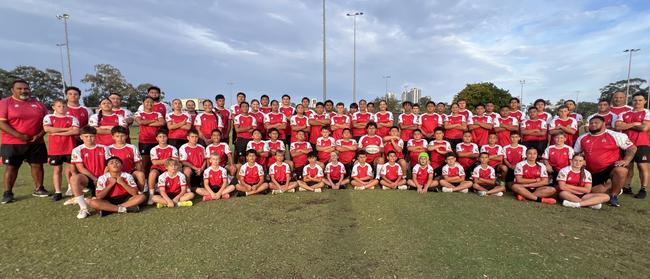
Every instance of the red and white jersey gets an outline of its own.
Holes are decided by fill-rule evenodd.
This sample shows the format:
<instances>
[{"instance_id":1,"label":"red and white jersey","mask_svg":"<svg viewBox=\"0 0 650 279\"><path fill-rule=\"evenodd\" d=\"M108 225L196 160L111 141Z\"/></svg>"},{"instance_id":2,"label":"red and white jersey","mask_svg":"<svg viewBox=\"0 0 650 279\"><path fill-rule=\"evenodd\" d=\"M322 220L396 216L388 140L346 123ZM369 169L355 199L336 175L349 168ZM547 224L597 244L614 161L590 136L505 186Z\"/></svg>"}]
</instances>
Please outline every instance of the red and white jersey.
<instances>
[{"instance_id":1,"label":"red and white jersey","mask_svg":"<svg viewBox=\"0 0 650 279\"><path fill-rule=\"evenodd\" d=\"M207 179L208 181L208 185L213 186L222 186L224 182L224 179L227 183L227 174L228 176L226 169L220 166L216 169L211 166L204 170L203 177L203 179Z\"/></svg>"},{"instance_id":2,"label":"red and white jersey","mask_svg":"<svg viewBox=\"0 0 650 279\"><path fill-rule=\"evenodd\" d=\"M269 106L260 106L259 109L259 111L263 113L263 114L267 114L271 112L272 110L273 109Z\"/></svg>"},{"instance_id":3,"label":"red and white jersey","mask_svg":"<svg viewBox=\"0 0 650 279\"><path fill-rule=\"evenodd\" d=\"M403 113L398 116L398 124L409 125L421 125L420 118L418 115L412 113L406 114L407 113ZM401 139L405 141L406 142L412 138L412 135L414 130L405 129L401 129Z\"/></svg>"},{"instance_id":4,"label":"red and white jersey","mask_svg":"<svg viewBox=\"0 0 650 279\"><path fill-rule=\"evenodd\" d=\"M246 128L251 127L255 128L257 127L256 118L250 115L245 115L239 114L234 117L233 124L234 126L238 126L241 128ZM237 138L250 139L252 139L252 131L250 132L237 132L236 135Z\"/></svg>"},{"instance_id":5,"label":"red and white jersey","mask_svg":"<svg viewBox=\"0 0 650 279\"><path fill-rule=\"evenodd\" d=\"M48 137L48 146L47 150L49 155L69 155L76 144L76 136L69 135L71 136L51 135L51 133ZM49 126L55 128L66 128L79 127L79 122L75 117L68 115L64 115L60 116L52 114L47 114L43 119L43 127Z\"/></svg>"},{"instance_id":6,"label":"red and white jersey","mask_svg":"<svg viewBox=\"0 0 650 279\"><path fill-rule=\"evenodd\" d=\"M470 152L473 154L479 154L479 146L474 143L459 143L456 147L456 151L457 153L462 152ZM460 157L458 159L458 163L464 167L462 168L468 168L472 166L477 160L476 158Z\"/></svg>"},{"instance_id":7,"label":"red and white jersey","mask_svg":"<svg viewBox=\"0 0 650 279\"><path fill-rule=\"evenodd\" d=\"M113 108L112 110L114 114L116 114L122 116L125 120L128 119L132 119L134 118L134 114L129 110L125 108Z\"/></svg>"},{"instance_id":8,"label":"red and white jersey","mask_svg":"<svg viewBox=\"0 0 650 279\"><path fill-rule=\"evenodd\" d=\"M573 157L575 151L570 146L566 145L559 147L555 145L551 145L547 147L542 156L543 159L547 160L555 172L565 167L570 165L570 161Z\"/></svg>"},{"instance_id":9,"label":"red and white jersey","mask_svg":"<svg viewBox=\"0 0 650 279\"><path fill-rule=\"evenodd\" d=\"M464 115L460 114L456 115L447 115L446 118L445 122L447 122L450 124L472 124L471 119L466 118ZM451 128L453 129L446 129L445 132L445 138L448 139L461 139L463 135L464 131L464 130L459 129L455 128Z\"/></svg>"},{"instance_id":10,"label":"red and white jersey","mask_svg":"<svg viewBox=\"0 0 650 279\"><path fill-rule=\"evenodd\" d=\"M581 114L573 112L572 111L569 115L569 117L574 119L578 122L581 122L583 120L583 116Z\"/></svg>"},{"instance_id":11,"label":"red and white jersey","mask_svg":"<svg viewBox=\"0 0 650 279\"><path fill-rule=\"evenodd\" d=\"M316 143L316 140L321 136L321 132L323 127L323 125L314 125L310 127L309 138L309 142L314 143ZM313 113L309 116L309 120L325 120L330 119L330 118L329 114L325 113L321 114ZM309 124L306 126L310 126Z\"/></svg>"},{"instance_id":12,"label":"red and white jersey","mask_svg":"<svg viewBox=\"0 0 650 279\"><path fill-rule=\"evenodd\" d=\"M517 118L512 116L509 116L505 118L504 118L500 116L495 119L494 123L494 127L502 127L502 125L512 125L519 126L519 122ZM510 144L511 142L510 137L511 131L510 131L506 129L505 130L496 132L496 133L498 140L498 144L502 146L505 146Z\"/></svg>"},{"instance_id":13,"label":"red and white jersey","mask_svg":"<svg viewBox=\"0 0 650 279\"><path fill-rule=\"evenodd\" d=\"M291 115L290 118L289 123L292 128L291 129L291 141L296 141L297 139L296 135L297 133L298 132L293 130L293 126L298 126L300 127L305 126L309 128L310 126L309 122L309 118L305 115ZM310 140L309 136L309 133L305 133L306 139ZM322 125L318 127L322 128ZM320 130L319 133L320 135Z\"/></svg>"},{"instance_id":14,"label":"red and white jersey","mask_svg":"<svg viewBox=\"0 0 650 279\"><path fill-rule=\"evenodd\" d=\"M266 130L264 126L264 122L265 114L262 112L258 110L259 111L250 111L249 114L255 118L257 125L257 129L260 130L263 136L266 134Z\"/></svg>"},{"instance_id":15,"label":"red and white jersey","mask_svg":"<svg viewBox=\"0 0 650 279\"><path fill-rule=\"evenodd\" d=\"M231 130L230 129L230 125L231 115L229 110L225 108L215 108L215 113L219 115L223 122L224 129L223 127L222 132L223 135L228 135L227 131Z\"/></svg>"},{"instance_id":16,"label":"red and white jersey","mask_svg":"<svg viewBox=\"0 0 650 279\"><path fill-rule=\"evenodd\" d=\"M363 135L359 140L359 149L365 149L367 146L374 145L381 147L383 147L383 141L381 137L377 135L369 136L371 135ZM381 157L381 153L378 153L374 154L368 154L367 157L367 162L372 163L376 158Z\"/></svg>"},{"instance_id":17,"label":"red and white jersey","mask_svg":"<svg viewBox=\"0 0 650 279\"><path fill-rule=\"evenodd\" d=\"M43 119L48 112L44 104L33 98L23 101L14 99L14 97L10 96L0 100L0 120L4 120L10 126L15 130L31 137L39 134L43 129ZM0 129L2 136L2 144L25 144L25 142ZM43 142L41 138L40 142Z\"/></svg>"},{"instance_id":18,"label":"red and white jersey","mask_svg":"<svg viewBox=\"0 0 650 279\"><path fill-rule=\"evenodd\" d=\"M510 116L515 118L520 122L524 119L526 118L526 114L522 111L518 110L514 111L510 111Z\"/></svg>"},{"instance_id":19,"label":"red and white jersey","mask_svg":"<svg viewBox=\"0 0 650 279\"><path fill-rule=\"evenodd\" d=\"M224 127L223 122L221 118L218 114L202 112L203 113L198 114L194 121L194 125L201 133L205 137L210 138L213 129L217 129L222 130Z\"/></svg>"},{"instance_id":20,"label":"red and white jersey","mask_svg":"<svg viewBox=\"0 0 650 279\"><path fill-rule=\"evenodd\" d=\"M549 125L549 130L555 129L559 126L571 128L576 130L576 133L578 133L578 125L577 121L573 118L570 117L564 120L558 117L552 119ZM575 140L573 136L574 135L566 134L566 144L570 146L573 146L574 140ZM555 140L554 137L551 137L551 144L555 144Z\"/></svg>"},{"instance_id":21,"label":"red and white jersey","mask_svg":"<svg viewBox=\"0 0 650 279\"><path fill-rule=\"evenodd\" d=\"M435 113L426 113L421 115L419 120L420 126L420 128L424 134L433 134L435 129L436 128L442 126L443 122L443 119L439 114Z\"/></svg>"},{"instance_id":22,"label":"red and white jersey","mask_svg":"<svg viewBox=\"0 0 650 279\"><path fill-rule=\"evenodd\" d=\"M619 107L611 106L608 110L618 116L619 115L625 112L630 111L633 109L631 106L626 105Z\"/></svg>"},{"instance_id":23,"label":"red and white jersey","mask_svg":"<svg viewBox=\"0 0 650 279\"><path fill-rule=\"evenodd\" d=\"M548 125L553 118L553 117L550 113L543 111L545 112L538 112L538 119L545 121ZM526 119L530 119L528 115L527 114Z\"/></svg>"},{"instance_id":24,"label":"red and white jersey","mask_svg":"<svg viewBox=\"0 0 650 279\"><path fill-rule=\"evenodd\" d=\"M496 180L496 176L495 169L489 165L485 168L484 169L481 165L477 165L479 166L475 167L472 173L472 178L476 180L479 179Z\"/></svg>"},{"instance_id":25,"label":"red and white jersey","mask_svg":"<svg viewBox=\"0 0 650 279\"><path fill-rule=\"evenodd\" d=\"M277 124L286 123L287 119L285 115L281 113L275 113L271 112L267 114L266 113L264 120L265 124L266 123L272 124L270 125ZM286 129L278 129L279 135L278 139L282 139L282 140L286 138Z\"/></svg>"},{"instance_id":26,"label":"red and white jersey","mask_svg":"<svg viewBox=\"0 0 650 279\"><path fill-rule=\"evenodd\" d=\"M129 194L124 187L129 187L133 188L137 190L137 185L132 175L125 172L121 172L119 177L123 178L127 185L123 185L116 183L110 191L107 196L112 198L117 197L121 197L129 195ZM98 177L96 187L96 194L102 191L108 187L108 181L111 177L111 173L106 173Z\"/></svg>"},{"instance_id":27,"label":"red and white jersey","mask_svg":"<svg viewBox=\"0 0 650 279\"><path fill-rule=\"evenodd\" d=\"M269 175L275 179L278 182L282 184L286 182L291 176L291 170L290 166L286 163L283 162L279 164L275 163L269 166Z\"/></svg>"},{"instance_id":28,"label":"red and white jersey","mask_svg":"<svg viewBox=\"0 0 650 279\"><path fill-rule=\"evenodd\" d=\"M537 136L527 135L523 135L522 140L525 141L538 141L545 140L547 139L546 134L547 128L547 124L546 120L540 119L533 120L527 119L526 119L521 122L521 131L540 130L545 133L543 134L545 135Z\"/></svg>"},{"instance_id":29,"label":"red and white jersey","mask_svg":"<svg viewBox=\"0 0 650 279\"><path fill-rule=\"evenodd\" d=\"M412 176L420 185L424 185L428 180L430 175L434 174L434 170L432 166L428 164L424 166L420 165L421 164L416 164L412 169Z\"/></svg>"},{"instance_id":30,"label":"red and white jersey","mask_svg":"<svg viewBox=\"0 0 650 279\"><path fill-rule=\"evenodd\" d=\"M97 114L90 116L88 124L89 126L97 128L98 127L110 127L119 126L128 127L123 117L114 113L110 115L102 115L101 120L99 120L99 115ZM111 134L96 134L96 144L110 145L114 143L113 139Z\"/></svg>"},{"instance_id":31,"label":"red and white jersey","mask_svg":"<svg viewBox=\"0 0 650 279\"><path fill-rule=\"evenodd\" d=\"M266 143L269 149L269 151L282 152L284 155L285 150L285 146L283 141L277 140L273 141L269 139ZM269 166L276 162L275 157L271 155L269 155L269 156L266 161L267 161L267 166Z\"/></svg>"},{"instance_id":32,"label":"red and white jersey","mask_svg":"<svg viewBox=\"0 0 650 279\"><path fill-rule=\"evenodd\" d=\"M481 146L480 152L486 152L491 156L502 156L502 159L505 159L506 155L505 150L502 146L498 145L495 144L494 146L486 145ZM495 167L503 162L502 161L489 159L490 160L488 164L490 165L488 166Z\"/></svg>"},{"instance_id":33,"label":"red and white jersey","mask_svg":"<svg viewBox=\"0 0 650 279\"><path fill-rule=\"evenodd\" d=\"M446 157L446 153L451 152L453 152L453 149L448 141L443 140L437 141L439 140L434 140L430 142L429 143L429 147L434 147L441 148L445 151L441 154L435 150L429 151L430 160L430 164L435 170L444 164L445 164Z\"/></svg>"},{"instance_id":34,"label":"red and white jersey","mask_svg":"<svg viewBox=\"0 0 650 279\"><path fill-rule=\"evenodd\" d=\"M329 174L331 180L336 181L340 180L341 179L345 176L346 172L345 166L340 162L336 162L338 163L334 164L330 161L325 167L325 171L324 169L325 174Z\"/></svg>"},{"instance_id":35,"label":"red and white jersey","mask_svg":"<svg viewBox=\"0 0 650 279\"><path fill-rule=\"evenodd\" d=\"M82 165L92 174L96 177L100 176L104 173L106 165L106 160L111 157L108 147L103 145L98 144L93 147L88 147L84 144L75 147L72 151L71 156L71 163L77 165Z\"/></svg>"},{"instance_id":36,"label":"red and white jersey","mask_svg":"<svg viewBox=\"0 0 650 279\"><path fill-rule=\"evenodd\" d=\"M159 145L157 145L152 148L150 152L150 156L151 160L161 160L170 158L177 159L179 158L179 154L177 149L174 146L168 145L166 147L162 147ZM152 165L152 169L157 169L165 172L165 168L164 164L160 164L162 165Z\"/></svg>"},{"instance_id":37,"label":"red and white jersey","mask_svg":"<svg viewBox=\"0 0 650 279\"><path fill-rule=\"evenodd\" d=\"M616 126L615 125L617 119L617 115L610 111L604 114L596 113L595 113L591 115L587 118L587 122L589 122L592 118L596 116L600 116L604 118L605 119L605 123L608 129L612 129Z\"/></svg>"},{"instance_id":38,"label":"red and white jersey","mask_svg":"<svg viewBox=\"0 0 650 279\"><path fill-rule=\"evenodd\" d=\"M286 119L289 119L295 112L295 108L291 106L280 106L279 108L279 112L285 115Z\"/></svg>"},{"instance_id":39,"label":"red and white jersey","mask_svg":"<svg viewBox=\"0 0 650 279\"><path fill-rule=\"evenodd\" d=\"M338 115L338 114L331 117L331 122L332 124L341 125L345 125L345 127L349 128L350 126L351 121L349 116L344 114L342 115ZM342 139L342 137L343 129L335 129L337 130L333 130L332 136L337 140Z\"/></svg>"},{"instance_id":40,"label":"red and white jersey","mask_svg":"<svg viewBox=\"0 0 650 279\"><path fill-rule=\"evenodd\" d=\"M625 134L609 130L604 131L606 132L594 135L590 133L586 133L579 137L574 147L574 150L577 154L583 152L585 156L586 168L593 173L598 173L606 169L617 161L621 159L621 150L625 150L634 145Z\"/></svg>"},{"instance_id":41,"label":"red and white jersey","mask_svg":"<svg viewBox=\"0 0 650 279\"><path fill-rule=\"evenodd\" d=\"M521 177L527 179L547 178L548 174L546 168L543 164L539 163L533 165L527 164L529 163L525 160L518 163L515 167L514 172L516 177Z\"/></svg>"},{"instance_id":42,"label":"red and white jersey","mask_svg":"<svg viewBox=\"0 0 650 279\"><path fill-rule=\"evenodd\" d=\"M466 117L464 118L467 119L472 119L473 117L473 113L469 110L466 109L462 110L459 109L459 114L460 114Z\"/></svg>"},{"instance_id":43,"label":"red and white jersey","mask_svg":"<svg viewBox=\"0 0 650 279\"><path fill-rule=\"evenodd\" d=\"M308 107L303 107L305 108L304 113L305 116L309 117L313 114L316 112L311 109L306 108Z\"/></svg>"},{"instance_id":44,"label":"red and white jersey","mask_svg":"<svg viewBox=\"0 0 650 279\"><path fill-rule=\"evenodd\" d=\"M122 147L118 147L114 144L109 146L109 151L110 155L120 158L122 161L122 172L132 173L135 169L135 164L141 161L142 159L139 152L137 147L131 144L126 144Z\"/></svg>"},{"instance_id":45,"label":"red and white jersey","mask_svg":"<svg viewBox=\"0 0 650 279\"><path fill-rule=\"evenodd\" d=\"M256 163L252 166L248 163L247 163L243 165L242 165L239 171L239 176L244 179L242 180L246 183L250 185L255 185L259 183L264 177L264 171L262 166Z\"/></svg>"},{"instance_id":46,"label":"red and white jersey","mask_svg":"<svg viewBox=\"0 0 650 279\"><path fill-rule=\"evenodd\" d=\"M353 114L352 113L351 121L356 123L359 124L365 124L373 120L374 118L373 114L368 112L364 112L358 111ZM365 127L363 128L352 128L352 132L353 136L358 137L362 136L366 134L366 130Z\"/></svg>"},{"instance_id":47,"label":"red and white jersey","mask_svg":"<svg viewBox=\"0 0 650 279\"><path fill-rule=\"evenodd\" d=\"M447 164L443 167L442 171L442 175L446 177L464 177L465 175L464 168L459 163L455 163L455 165L454 166L450 166Z\"/></svg>"},{"instance_id":48,"label":"red and white jersey","mask_svg":"<svg viewBox=\"0 0 650 279\"><path fill-rule=\"evenodd\" d=\"M205 149L202 145L198 144L193 147L188 144L190 143L184 143L179 149L179 158L181 162L186 162L190 164L195 167L201 167L205 159Z\"/></svg>"},{"instance_id":49,"label":"red and white jersey","mask_svg":"<svg viewBox=\"0 0 650 279\"><path fill-rule=\"evenodd\" d=\"M644 109L643 110L637 111L632 110L620 114L617 118L616 122L629 123L639 122L642 123L650 121L650 110ZM650 146L650 139L647 131L638 131L634 129L628 129L623 131L633 143L637 146Z\"/></svg>"},{"instance_id":50,"label":"red and white jersey","mask_svg":"<svg viewBox=\"0 0 650 279\"><path fill-rule=\"evenodd\" d=\"M407 143L407 148L410 147L414 147L418 146L423 147L425 150L421 152L426 152L426 150L428 146L428 142L424 139L409 139ZM411 163L411 165L417 164L419 155L420 152L409 152L409 159Z\"/></svg>"},{"instance_id":51,"label":"red and white jersey","mask_svg":"<svg viewBox=\"0 0 650 279\"><path fill-rule=\"evenodd\" d=\"M523 145L518 144L518 145L514 147L511 145L504 146L505 157L504 160L509 162L513 166L525 159L526 157L527 148Z\"/></svg>"},{"instance_id":52,"label":"red and white jersey","mask_svg":"<svg viewBox=\"0 0 650 279\"><path fill-rule=\"evenodd\" d=\"M161 126L156 126L140 125L139 128L138 142L141 143L152 144L157 143L156 137L156 133ZM153 111L149 112L139 111L135 113L135 117L144 120L157 120L164 117L158 112Z\"/></svg>"},{"instance_id":53,"label":"red and white jersey","mask_svg":"<svg viewBox=\"0 0 650 279\"><path fill-rule=\"evenodd\" d=\"M494 112L487 112L486 110L485 115L486 115L490 117L493 121L493 125L494 123L499 116L500 118L500 115L498 113Z\"/></svg>"},{"instance_id":54,"label":"red and white jersey","mask_svg":"<svg viewBox=\"0 0 650 279\"><path fill-rule=\"evenodd\" d=\"M372 168L369 163L365 163L362 165L358 162L353 165L353 167L351 173L351 177L356 178L360 178L369 177L373 178L374 177Z\"/></svg>"},{"instance_id":55,"label":"red and white jersey","mask_svg":"<svg viewBox=\"0 0 650 279\"><path fill-rule=\"evenodd\" d=\"M303 177L310 176L308 177L316 178L320 178L324 177L324 173L322 168L317 164L313 165L315 166L308 165L304 166L303 171Z\"/></svg>"},{"instance_id":56,"label":"red and white jersey","mask_svg":"<svg viewBox=\"0 0 650 279\"><path fill-rule=\"evenodd\" d=\"M296 168L301 167L307 164L308 158L308 153L312 152L312 147L310 143L303 141L299 141L295 142L292 142L290 146L290 152L293 151L300 150L307 151L307 154L298 155L293 157L294 167Z\"/></svg>"},{"instance_id":57,"label":"red and white jersey","mask_svg":"<svg viewBox=\"0 0 650 279\"><path fill-rule=\"evenodd\" d=\"M388 154L391 150L392 151L396 153L398 159L403 159L404 157L403 149L404 145L404 141L400 138L399 138L392 141L385 141L384 146L384 154L386 158Z\"/></svg>"},{"instance_id":58,"label":"red and white jersey","mask_svg":"<svg viewBox=\"0 0 650 279\"><path fill-rule=\"evenodd\" d=\"M336 143L336 140L332 137L325 138L321 137L319 137L316 141L316 146L319 147L334 147ZM318 151L318 161L324 163L329 161L331 152L328 152Z\"/></svg>"},{"instance_id":59,"label":"red and white jersey","mask_svg":"<svg viewBox=\"0 0 650 279\"><path fill-rule=\"evenodd\" d=\"M356 156L356 150L351 150L353 151L343 151L339 152L339 161L344 164L347 164L351 162ZM352 139L347 140L343 139L340 139L336 141L336 146L356 146L357 144L356 140Z\"/></svg>"},{"instance_id":60,"label":"red and white jersey","mask_svg":"<svg viewBox=\"0 0 650 279\"><path fill-rule=\"evenodd\" d=\"M387 163L383 165L380 172L380 176L387 179L391 181L395 181L404 176L404 174L400 165L396 163L393 165L391 165Z\"/></svg>"},{"instance_id":61,"label":"red and white jersey","mask_svg":"<svg viewBox=\"0 0 650 279\"><path fill-rule=\"evenodd\" d=\"M76 107L69 105L67 105L66 114L75 117L79 122L79 126L80 128L86 126L88 123L89 118L93 113L90 109L84 106L80 106Z\"/></svg>"},{"instance_id":62,"label":"red and white jersey","mask_svg":"<svg viewBox=\"0 0 650 279\"><path fill-rule=\"evenodd\" d=\"M584 187L591 186L592 182L592 176L590 172L586 170L583 170L584 173L582 175L579 171L577 172L573 171L571 167L567 165L567 167L561 169L558 173L557 177L557 181L562 181L569 185L580 187Z\"/></svg>"},{"instance_id":63,"label":"red and white jersey","mask_svg":"<svg viewBox=\"0 0 650 279\"><path fill-rule=\"evenodd\" d=\"M167 113L172 112L172 110L170 106L166 103L160 102L155 102L152 110L161 114L162 115L167 115ZM144 109L143 105L140 105L137 110L138 111L144 111Z\"/></svg>"},{"instance_id":64,"label":"red and white jersey","mask_svg":"<svg viewBox=\"0 0 650 279\"><path fill-rule=\"evenodd\" d=\"M173 175L168 172L162 173L158 178L158 185L157 185L159 189L164 189L166 193L171 194L178 194L181 192L182 188L187 186L187 181L185 176L182 172L178 171Z\"/></svg>"},{"instance_id":65,"label":"red and white jersey","mask_svg":"<svg viewBox=\"0 0 650 279\"><path fill-rule=\"evenodd\" d=\"M258 141L252 140L247 143L246 150L255 150L256 152L261 153L270 151L270 150L266 141ZM266 157L262 157L259 153L256 158L256 162L261 165L265 165L266 163Z\"/></svg>"},{"instance_id":66,"label":"red and white jersey","mask_svg":"<svg viewBox=\"0 0 650 279\"><path fill-rule=\"evenodd\" d=\"M171 112L166 115L166 123L176 124L181 123L192 124L192 118L188 113L184 112L178 114ZM188 131L181 128L175 129L170 129L168 135L168 139L183 139L183 140L187 139Z\"/></svg>"},{"instance_id":67,"label":"red and white jersey","mask_svg":"<svg viewBox=\"0 0 650 279\"><path fill-rule=\"evenodd\" d=\"M231 106L229 110L231 119L233 119L238 115L240 115L240 104L235 104Z\"/></svg>"},{"instance_id":68,"label":"red and white jersey","mask_svg":"<svg viewBox=\"0 0 650 279\"><path fill-rule=\"evenodd\" d=\"M391 126L387 127L382 127L377 129L377 135L381 136L382 137L387 136L394 121L392 112L388 111L384 111L386 112L378 112L373 115L373 121L379 124L379 123L386 124L386 123L391 124Z\"/></svg>"},{"instance_id":69,"label":"red and white jersey","mask_svg":"<svg viewBox=\"0 0 650 279\"><path fill-rule=\"evenodd\" d=\"M478 128L471 130L473 141L475 143L480 146L487 144L488 140L488 136L490 131L491 130L483 128L479 126ZM494 121L490 116L483 114L485 115L476 115L472 117L472 120L473 124L482 123L494 124Z\"/></svg>"},{"instance_id":70,"label":"red and white jersey","mask_svg":"<svg viewBox=\"0 0 650 279\"><path fill-rule=\"evenodd\" d=\"M223 167L224 166L228 163L228 155L232 153L231 152L228 144L223 142L219 142L221 143L213 143L209 145L205 148L205 152L204 156L205 158L209 158L211 154L215 153L219 154L220 160L219 165Z\"/></svg>"}]
</instances>

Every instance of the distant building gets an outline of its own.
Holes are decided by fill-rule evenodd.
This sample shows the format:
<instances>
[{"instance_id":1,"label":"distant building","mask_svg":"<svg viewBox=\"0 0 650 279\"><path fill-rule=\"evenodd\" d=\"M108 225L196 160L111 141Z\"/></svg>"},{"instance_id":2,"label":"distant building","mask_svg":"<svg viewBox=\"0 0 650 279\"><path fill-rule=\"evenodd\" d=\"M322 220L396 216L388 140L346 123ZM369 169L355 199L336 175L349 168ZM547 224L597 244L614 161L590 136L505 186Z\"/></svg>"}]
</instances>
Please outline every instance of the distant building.
<instances>
[{"instance_id":1,"label":"distant building","mask_svg":"<svg viewBox=\"0 0 650 279\"><path fill-rule=\"evenodd\" d=\"M310 99L309 108L311 109L315 109L316 107L316 103L317 105L318 100L314 98Z\"/></svg>"},{"instance_id":2,"label":"distant building","mask_svg":"<svg viewBox=\"0 0 650 279\"><path fill-rule=\"evenodd\" d=\"M390 91L386 92L386 96L385 94L386 99L396 98L396 94L394 93L395 92Z\"/></svg>"},{"instance_id":3,"label":"distant building","mask_svg":"<svg viewBox=\"0 0 650 279\"><path fill-rule=\"evenodd\" d=\"M413 103L418 103L421 97L421 89L415 87L410 89L406 89L402 92L401 99L403 101L409 101Z\"/></svg>"}]
</instances>

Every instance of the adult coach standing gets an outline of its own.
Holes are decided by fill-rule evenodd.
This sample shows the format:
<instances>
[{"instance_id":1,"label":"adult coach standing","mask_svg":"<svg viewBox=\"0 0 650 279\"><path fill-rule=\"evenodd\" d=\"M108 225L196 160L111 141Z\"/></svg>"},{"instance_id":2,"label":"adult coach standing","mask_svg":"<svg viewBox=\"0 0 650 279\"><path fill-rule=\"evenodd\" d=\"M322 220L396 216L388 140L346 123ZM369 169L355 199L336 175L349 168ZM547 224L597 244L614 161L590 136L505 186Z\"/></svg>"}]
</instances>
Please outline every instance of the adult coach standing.
<instances>
[{"instance_id":1,"label":"adult coach standing","mask_svg":"<svg viewBox=\"0 0 650 279\"><path fill-rule=\"evenodd\" d=\"M47 150L43 138L45 134L42 123L43 118L49 113L44 104L32 97L28 83L23 80L14 80L12 84L11 91L12 95L0 100L0 128L2 135L0 154L6 167L4 173L4 193L1 203L5 204L14 201L13 187L17 178L19 169L23 161L27 161L31 167L31 172L35 189L32 196L45 197L49 196L49 192L43 187L43 165L47 160Z\"/></svg>"},{"instance_id":2,"label":"adult coach standing","mask_svg":"<svg viewBox=\"0 0 650 279\"><path fill-rule=\"evenodd\" d=\"M160 87L152 86L147 89L147 96L151 97L154 101L153 111L157 112L164 116L172 111L171 107L168 104L161 101L161 91ZM138 112L142 112L145 110L144 109L143 105L140 105L137 110Z\"/></svg>"}]
</instances>

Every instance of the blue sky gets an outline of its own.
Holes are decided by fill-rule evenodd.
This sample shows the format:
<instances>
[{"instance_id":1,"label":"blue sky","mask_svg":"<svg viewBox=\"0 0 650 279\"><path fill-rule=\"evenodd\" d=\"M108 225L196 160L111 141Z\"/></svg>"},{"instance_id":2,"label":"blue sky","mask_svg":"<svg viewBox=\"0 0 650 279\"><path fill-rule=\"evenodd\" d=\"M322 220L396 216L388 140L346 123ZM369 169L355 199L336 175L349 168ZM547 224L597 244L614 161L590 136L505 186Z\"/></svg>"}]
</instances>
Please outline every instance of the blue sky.
<instances>
[{"instance_id":1,"label":"blue sky","mask_svg":"<svg viewBox=\"0 0 650 279\"><path fill-rule=\"evenodd\" d=\"M358 18L357 47L357 92L360 98L373 98L385 92L384 75L390 75L389 86L391 91L399 91L405 86L422 88L422 93L436 101L449 101L466 83L490 81L518 96L521 79L526 79L524 101L528 103L539 96L547 99L574 98L579 90L581 100L596 100L599 88L612 81L627 78L627 56L621 51L627 48L642 48L634 57L632 75L650 80L650 1L537 1L367 0L347 1L327 1L328 97L349 103L352 99L352 19L345 16L346 11L364 11L364 15ZM21 64L60 69L59 51L55 44L63 41L63 25L55 18L55 14L68 13L72 16L69 22L74 81L78 84L84 74L92 72L94 64L107 63L117 66L132 84L148 82L161 86L169 97L213 97L216 92L227 93L242 89L254 97L264 92L276 98L286 93L296 97L308 96L320 98L322 77L321 0L198 1L149 0L139 1L32 1L0 1L0 16L9 27L0 30L1 67L7 70Z\"/></svg>"}]
</instances>

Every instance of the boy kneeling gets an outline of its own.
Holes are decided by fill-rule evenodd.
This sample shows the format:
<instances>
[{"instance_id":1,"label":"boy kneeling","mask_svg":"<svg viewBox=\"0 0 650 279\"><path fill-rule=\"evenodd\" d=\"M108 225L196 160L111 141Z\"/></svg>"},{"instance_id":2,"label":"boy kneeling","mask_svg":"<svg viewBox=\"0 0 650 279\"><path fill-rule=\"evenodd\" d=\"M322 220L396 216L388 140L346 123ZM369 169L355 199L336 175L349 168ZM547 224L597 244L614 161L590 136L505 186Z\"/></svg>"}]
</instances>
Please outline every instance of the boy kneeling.
<instances>
[{"instance_id":1,"label":"boy kneeling","mask_svg":"<svg viewBox=\"0 0 650 279\"><path fill-rule=\"evenodd\" d=\"M99 211L99 215L103 217L111 213L116 213L139 212L139 205L145 201L145 197L138 189L138 187L134 180L133 176L125 172L122 172L122 161L117 157L112 157L107 160L107 172L98 178L96 188L96 198L90 200L89 205L93 208Z\"/></svg>"}]
</instances>

